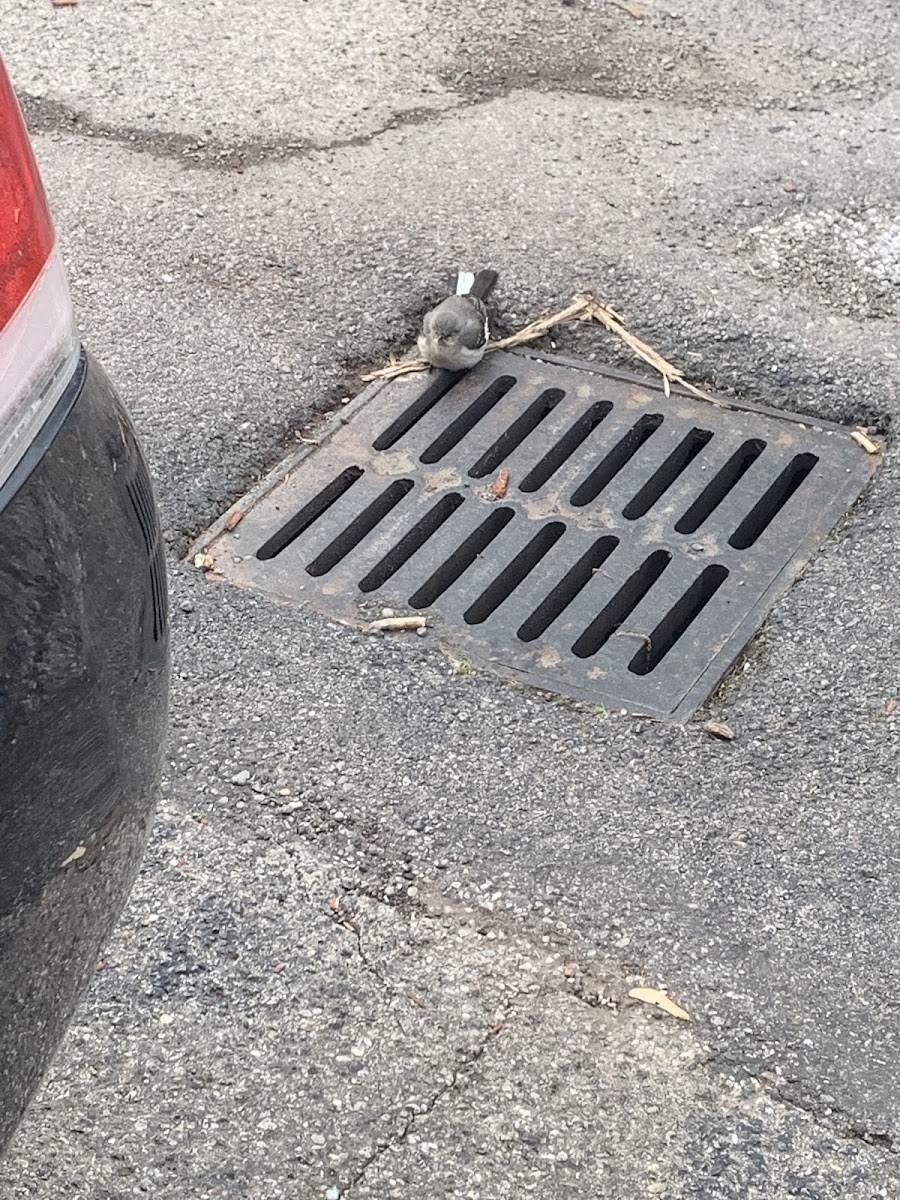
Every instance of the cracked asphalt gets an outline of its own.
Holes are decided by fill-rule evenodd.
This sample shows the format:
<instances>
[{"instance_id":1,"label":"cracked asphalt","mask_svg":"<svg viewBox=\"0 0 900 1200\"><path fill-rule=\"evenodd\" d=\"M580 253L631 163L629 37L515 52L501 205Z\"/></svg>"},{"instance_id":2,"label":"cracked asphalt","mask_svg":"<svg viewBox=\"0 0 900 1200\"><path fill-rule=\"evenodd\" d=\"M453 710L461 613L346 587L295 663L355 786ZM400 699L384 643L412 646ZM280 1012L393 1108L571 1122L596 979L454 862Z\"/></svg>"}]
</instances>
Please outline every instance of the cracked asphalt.
<instances>
[{"instance_id":1,"label":"cracked asphalt","mask_svg":"<svg viewBox=\"0 0 900 1200\"><path fill-rule=\"evenodd\" d=\"M876 481L783 601L706 713L733 726L734 743L711 742L697 722L672 728L584 710L457 667L432 638L384 641L203 577L183 561L191 540L359 384L360 368L408 347L420 316L460 265L498 268L497 328L509 329L591 287L634 331L714 390L892 434L900 379L900 112L895 4L639 1L640 18L606 0L413 0L252 4L249 0L83 0L71 9L25 0L4 10L2 50L33 131L86 341L122 388L153 466L170 549L175 665L172 735L161 813L140 881L54 1067L0 1170L0 1192L11 1199L435 1197L860 1198L900 1195L897 739L897 464L891 448ZM560 350L634 368L620 344L582 325L558 336ZM665 986L692 1015L685 1024L627 999L631 986Z\"/></svg>"}]
</instances>

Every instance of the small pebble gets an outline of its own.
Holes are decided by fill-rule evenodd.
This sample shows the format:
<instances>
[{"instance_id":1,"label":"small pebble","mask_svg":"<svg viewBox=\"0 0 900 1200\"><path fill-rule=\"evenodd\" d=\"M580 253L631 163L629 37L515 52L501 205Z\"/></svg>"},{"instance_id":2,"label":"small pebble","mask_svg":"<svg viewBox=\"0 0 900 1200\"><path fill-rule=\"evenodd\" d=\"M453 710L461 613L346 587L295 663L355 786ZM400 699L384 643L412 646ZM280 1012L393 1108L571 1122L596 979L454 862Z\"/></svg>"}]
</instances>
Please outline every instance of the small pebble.
<instances>
[{"instance_id":1,"label":"small pebble","mask_svg":"<svg viewBox=\"0 0 900 1200\"><path fill-rule=\"evenodd\" d=\"M231 783L237 785L246 785L250 780L251 776L249 770L244 769L238 772L231 777Z\"/></svg>"}]
</instances>

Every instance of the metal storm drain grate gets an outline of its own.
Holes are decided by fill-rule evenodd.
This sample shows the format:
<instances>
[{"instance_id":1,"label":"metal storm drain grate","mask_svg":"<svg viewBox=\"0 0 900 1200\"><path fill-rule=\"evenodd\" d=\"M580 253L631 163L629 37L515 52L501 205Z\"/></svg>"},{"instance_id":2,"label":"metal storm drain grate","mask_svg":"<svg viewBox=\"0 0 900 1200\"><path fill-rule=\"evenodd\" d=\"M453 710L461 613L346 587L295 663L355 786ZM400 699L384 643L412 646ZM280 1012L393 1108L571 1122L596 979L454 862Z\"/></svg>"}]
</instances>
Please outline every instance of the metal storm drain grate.
<instances>
[{"instance_id":1,"label":"metal storm drain grate","mask_svg":"<svg viewBox=\"0 0 900 1200\"><path fill-rule=\"evenodd\" d=\"M238 505L244 518L224 518L206 540L216 568L233 581L285 598L307 602L345 621L367 620L387 604L399 613L418 612L460 653L497 672L553 691L666 719L683 718L703 702L818 545L859 494L881 461L854 442L848 430L766 410L710 403L586 364L497 351L466 376L409 376L373 386L344 411L317 446L305 447ZM508 471L508 488L494 484Z\"/></svg>"}]
</instances>

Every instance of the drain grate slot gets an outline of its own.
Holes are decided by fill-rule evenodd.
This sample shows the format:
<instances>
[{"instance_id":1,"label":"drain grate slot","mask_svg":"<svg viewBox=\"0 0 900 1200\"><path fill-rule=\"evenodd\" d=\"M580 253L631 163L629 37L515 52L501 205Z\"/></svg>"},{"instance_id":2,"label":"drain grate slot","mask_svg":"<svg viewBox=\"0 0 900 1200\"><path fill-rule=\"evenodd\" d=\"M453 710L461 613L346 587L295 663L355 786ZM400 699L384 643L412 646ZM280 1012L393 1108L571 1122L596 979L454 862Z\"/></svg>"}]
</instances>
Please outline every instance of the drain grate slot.
<instances>
[{"instance_id":1,"label":"drain grate slot","mask_svg":"<svg viewBox=\"0 0 900 1200\"><path fill-rule=\"evenodd\" d=\"M545 390L504 432L469 470L469 477L481 478L495 471L511 455L554 409L565 396L563 390L554 388Z\"/></svg>"},{"instance_id":2,"label":"drain grate slot","mask_svg":"<svg viewBox=\"0 0 900 1200\"><path fill-rule=\"evenodd\" d=\"M373 442L373 448L378 451L388 450L403 437L446 396L464 376L466 372L439 371L429 383L421 395L398 416Z\"/></svg>"},{"instance_id":3,"label":"drain grate slot","mask_svg":"<svg viewBox=\"0 0 900 1200\"><path fill-rule=\"evenodd\" d=\"M595 500L663 423L663 416L657 413L644 415L613 448L600 463L576 489L571 498L572 506L583 507Z\"/></svg>"},{"instance_id":4,"label":"drain grate slot","mask_svg":"<svg viewBox=\"0 0 900 1200\"><path fill-rule=\"evenodd\" d=\"M738 550L746 550L754 544L812 472L818 461L817 455L806 453L795 457L756 503L729 539L729 545Z\"/></svg>"},{"instance_id":5,"label":"drain grate slot","mask_svg":"<svg viewBox=\"0 0 900 1200\"><path fill-rule=\"evenodd\" d=\"M316 577L324 575L334 569L414 488L414 480L402 479L393 482L342 531L325 548L306 568L309 575Z\"/></svg>"},{"instance_id":6,"label":"drain grate slot","mask_svg":"<svg viewBox=\"0 0 900 1200\"><path fill-rule=\"evenodd\" d=\"M523 642L533 641L543 635L546 631L562 614L593 578L619 543L619 539L612 536L605 536L598 539L580 558L519 628L516 635Z\"/></svg>"},{"instance_id":7,"label":"drain grate slot","mask_svg":"<svg viewBox=\"0 0 900 1200\"><path fill-rule=\"evenodd\" d=\"M470 626L485 621L506 600L565 533L566 527L561 521L555 521L544 526L513 559L465 612L464 619Z\"/></svg>"},{"instance_id":8,"label":"drain grate slot","mask_svg":"<svg viewBox=\"0 0 900 1200\"><path fill-rule=\"evenodd\" d=\"M623 516L629 520L635 520L645 515L656 504L712 439L713 435L710 431L698 428L694 428L671 453L651 477L623 509Z\"/></svg>"},{"instance_id":9,"label":"drain grate slot","mask_svg":"<svg viewBox=\"0 0 900 1200\"><path fill-rule=\"evenodd\" d=\"M425 464L433 464L438 462L458 444L499 402L514 385L516 381L514 376L502 376L485 389L422 453L420 461Z\"/></svg>"},{"instance_id":10,"label":"drain grate slot","mask_svg":"<svg viewBox=\"0 0 900 1200\"><path fill-rule=\"evenodd\" d=\"M527 493L539 490L581 446L614 408L610 402L596 402L577 419L550 450L546 453L524 478L520 486L521 491Z\"/></svg>"},{"instance_id":11,"label":"drain grate slot","mask_svg":"<svg viewBox=\"0 0 900 1200\"><path fill-rule=\"evenodd\" d=\"M750 439L743 444L713 478L675 526L676 532L686 534L696 532L729 494L763 452L767 444L760 439Z\"/></svg>"},{"instance_id":12,"label":"drain grate slot","mask_svg":"<svg viewBox=\"0 0 900 1200\"><path fill-rule=\"evenodd\" d=\"M513 518L515 511L507 506L494 511L476 528L410 599L409 603L413 608L420 609L434 604L446 590L460 578Z\"/></svg>"},{"instance_id":13,"label":"drain grate slot","mask_svg":"<svg viewBox=\"0 0 900 1200\"><path fill-rule=\"evenodd\" d=\"M672 557L666 550L656 550L638 567L572 646L572 651L579 659L594 656L620 628L626 619L648 593L667 567Z\"/></svg>"},{"instance_id":14,"label":"drain grate slot","mask_svg":"<svg viewBox=\"0 0 900 1200\"><path fill-rule=\"evenodd\" d=\"M367 593L382 587L430 539L464 502L464 497L458 493L449 493L440 499L363 578L359 584L360 590Z\"/></svg>"},{"instance_id":15,"label":"drain grate slot","mask_svg":"<svg viewBox=\"0 0 900 1200\"><path fill-rule=\"evenodd\" d=\"M728 577L729 571L723 565L713 564L704 569L698 577L653 630L629 663L628 669L634 674L645 675L656 669L660 663L699 615Z\"/></svg>"},{"instance_id":16,"label":"drain grate slot","mask_svg":"<svg viewBox=\"0 0 900 1200\"><path fill-rule=\"evenodd\" d=\"M277 556L310 527L365 474L362 467L353 466L345 469L281 527L274 535L265 541L256 554L257 560L266 561Z\"/></svg>"},{"instance_id":17,"label":"drain grate slot","mask_svg":"<svg viewBox=\"0 0 900 1200\"><path fill-rule=\"evenodd\" d=\"M253 496L240 501L241 519L203 541L223 575L356 624L369 620L383 608L427 614L429 629L457 653L503 675L594 703L669 719L682 719L704 701L772 607L871 479L882 457L864 452L847 429L727 400L720 405L589 364L564 363L535 353L495 351L469 373L432 372L376 384L323 431L319 443L278 468ZM504 469L504 488L489 483Z\"/></svg>"}]
</instances>

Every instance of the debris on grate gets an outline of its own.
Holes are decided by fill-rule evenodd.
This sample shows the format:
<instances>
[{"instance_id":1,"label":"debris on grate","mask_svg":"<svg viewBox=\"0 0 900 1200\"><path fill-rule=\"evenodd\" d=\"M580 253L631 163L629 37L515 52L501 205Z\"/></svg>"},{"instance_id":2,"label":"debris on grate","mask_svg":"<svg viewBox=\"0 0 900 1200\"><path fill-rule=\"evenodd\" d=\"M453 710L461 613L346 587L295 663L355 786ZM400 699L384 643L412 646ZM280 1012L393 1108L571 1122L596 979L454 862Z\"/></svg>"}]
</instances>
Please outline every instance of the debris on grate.
<instances>
[{"instance_id":1,"label":"debris on grate","mask_svg":"<svg viewBox=\"0 0 900 1200\"><path fill-rule=\"evenodd\" d=\"M468 374L436 372L375 383L340 414L317 443L304 446L233 509L194 547L205 570L274 596L311 604L335 618L369 627L384 607L420 616L457 653L503 675L550 691L663 719L685 719L703 702L831 529L861 493L882 459L841 426L723 400L712 404L673 386L671 393L622 372L526 352L497 351Z\"/></svg>"}]
</instances>

